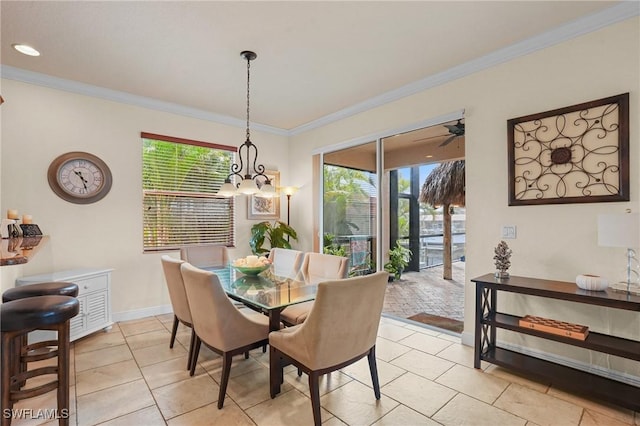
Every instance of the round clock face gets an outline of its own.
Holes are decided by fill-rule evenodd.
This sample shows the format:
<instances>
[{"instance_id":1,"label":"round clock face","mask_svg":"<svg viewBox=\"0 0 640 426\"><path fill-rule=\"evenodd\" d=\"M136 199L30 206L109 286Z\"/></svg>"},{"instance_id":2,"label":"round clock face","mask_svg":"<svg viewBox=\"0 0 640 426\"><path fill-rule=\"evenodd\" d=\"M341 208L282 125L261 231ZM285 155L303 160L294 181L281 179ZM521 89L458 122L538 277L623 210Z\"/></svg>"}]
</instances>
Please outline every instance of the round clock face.
<instances>
[{"instance_id":1,"label":"round clock face","mask_svg":"<svg viewBox=\"0 0 640 426\"><path fill-rule=\"evenodd\" d=\"M52 162L49 168L48 175L49 183L53 191L62 198L73 203L86 204L95 202L103 198L110 190L112 179L110 171L107 165L97 157L91 154L82 152L72 152L61 155Z\"/></svg>"}]
</instances>

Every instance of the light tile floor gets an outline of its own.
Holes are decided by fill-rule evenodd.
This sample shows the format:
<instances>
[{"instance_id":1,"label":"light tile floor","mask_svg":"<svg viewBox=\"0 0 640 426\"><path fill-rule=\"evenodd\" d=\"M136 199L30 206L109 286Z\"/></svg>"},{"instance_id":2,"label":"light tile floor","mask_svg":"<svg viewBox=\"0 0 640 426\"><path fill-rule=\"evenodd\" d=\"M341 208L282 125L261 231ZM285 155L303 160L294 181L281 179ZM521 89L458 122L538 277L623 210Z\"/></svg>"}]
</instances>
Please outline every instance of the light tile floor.
<instances>
[{"instance_id":1,"label":"light tile floor","mask_svg":"<svg viewBox=\"0 0 640 426\"><path fill-rule=\"evenodd\" d=\"M482 370L473 369L473 349L462 345L453 336L383 316L377 346L377 355L382 397L378 402L374 397L366 359L324 377L321 382L322 419L325 426L350 425L581 425L640 425L640 414L623 408L571 395L489 364L484 364ZM71 363L71 425L309 425L313 422L306 375L299 378L293 368L287 367L282 393L270 400L268 384L268 355L259 350L252 351L249 360L241 356L234 360L224 408L219 411L216 406L221 366L220 357L203 347L195 376L191 378L185 368L190 330L181 327L174 349L168 348L172 315L165 315L116 324L111 331L96 333L73 344ZM54 409L56 393L51 393L17 403L15 409ZM14 420L13 425L44 424L43 420Z\"/></svg>"}]
</instances>

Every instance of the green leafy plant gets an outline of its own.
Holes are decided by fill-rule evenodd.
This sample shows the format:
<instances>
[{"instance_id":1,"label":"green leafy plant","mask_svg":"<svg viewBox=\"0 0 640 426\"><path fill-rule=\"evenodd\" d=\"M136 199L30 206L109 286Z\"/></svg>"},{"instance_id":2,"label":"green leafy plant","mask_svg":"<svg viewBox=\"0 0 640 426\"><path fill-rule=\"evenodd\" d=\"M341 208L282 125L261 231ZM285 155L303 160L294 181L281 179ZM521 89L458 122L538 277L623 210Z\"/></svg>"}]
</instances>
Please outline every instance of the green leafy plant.
<instances>
[{"instance_id":1,"label":"green leafy plant","mask_svg":"<svg viewBox=\"0 0 640 426\"><path fill-rule=\"evenodd\" d=\"M346 257L346 249L337 242L335 235L329 233L325 233L323 239L324 242L323 247L323 253L328 254L339 256Z\"/></svg>"},{"instance_id":2,"label":"green leafy plant","mask_svg":"<svg viewBox=\"0 0 640 426\"><path fill-rule=\"evenodd\" d=\"M407 266L412 256L412 251L400 245L398 240L395 247L389 251L389 261L384 265L384 269L388 272L394 276L394 279L399 280L405 267Z\"/></svg>"},{"instance_id":3,"label":"green leafy plant","mask_svg":"<svg viewBox=\"0 0 640 426\"><path fill-rule=\"evenodd\" d=\"M253 225L251 229L251 236L249 243L253 254L258 255L263 255L269 252L269 249L263 247L265 240L269 240L270 248L285 248L289 249L292 247L289 241L289 239L297 240L297 233L291 226L279 221L272 223L268 221L264 221Z\"/></svg>"}]
</instances>

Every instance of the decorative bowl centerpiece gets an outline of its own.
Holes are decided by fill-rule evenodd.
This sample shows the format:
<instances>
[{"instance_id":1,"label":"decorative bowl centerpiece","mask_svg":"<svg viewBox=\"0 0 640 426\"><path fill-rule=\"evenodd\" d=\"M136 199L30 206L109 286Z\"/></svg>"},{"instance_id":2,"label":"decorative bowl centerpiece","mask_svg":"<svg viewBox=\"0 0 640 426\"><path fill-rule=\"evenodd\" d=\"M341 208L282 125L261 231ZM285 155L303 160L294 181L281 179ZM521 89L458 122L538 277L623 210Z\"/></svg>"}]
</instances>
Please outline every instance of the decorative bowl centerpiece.
<instances>
[{"instance_id":1,"label":"decorative bowl centerpiece","mask_svg":"<svg viewBox=\"0 0 640 426\"><path fill-rule=\"evenodd\" d=\"M236 270L246 275L255 276L269 268L271 265L270 261L264 256L259 256L261 257L251 255L244 258L237 259L232 263L232 267Z\"/></svg>"}]
</instances>

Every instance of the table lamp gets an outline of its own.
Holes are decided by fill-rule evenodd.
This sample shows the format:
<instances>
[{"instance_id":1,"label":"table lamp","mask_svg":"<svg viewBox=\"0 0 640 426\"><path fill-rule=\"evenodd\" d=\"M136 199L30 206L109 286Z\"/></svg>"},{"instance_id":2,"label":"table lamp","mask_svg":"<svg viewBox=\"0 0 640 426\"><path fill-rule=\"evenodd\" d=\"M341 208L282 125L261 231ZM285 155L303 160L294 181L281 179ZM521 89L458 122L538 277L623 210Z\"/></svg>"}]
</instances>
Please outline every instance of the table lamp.
<instances>
[{"instance_id":1,"label":"table lamp","mask_svg":"<svg viewBox=\"0 0 640 426\"><path fill-rule=\"evenodd\" d=\"M640 277L638 270L638 262L634 248L640 247L640 214L628 212L626 213L618 213L602 214L598 215L598 245L606 247L622 247L627 249L627 277L626 286L627 294L631 294L631 288L633 283L634 290L639 290L637 284Z\"/></svg>"}]
</instances>

